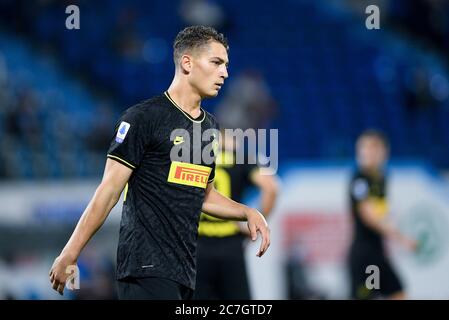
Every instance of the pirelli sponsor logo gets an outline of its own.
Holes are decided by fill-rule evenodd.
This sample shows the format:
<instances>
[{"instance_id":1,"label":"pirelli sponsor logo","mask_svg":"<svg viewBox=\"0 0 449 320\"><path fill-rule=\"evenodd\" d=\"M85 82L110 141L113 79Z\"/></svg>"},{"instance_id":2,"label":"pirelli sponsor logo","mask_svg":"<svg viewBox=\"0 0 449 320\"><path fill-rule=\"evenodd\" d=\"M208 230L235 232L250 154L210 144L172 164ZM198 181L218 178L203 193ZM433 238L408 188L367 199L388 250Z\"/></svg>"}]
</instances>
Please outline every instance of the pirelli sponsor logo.
<instances>
[{"instance_id":1,"label":"pirelli sponsor logo","mask_svg":"<svg viewBox=\"0 0 449 320\"><path fill-rule=\"evenodd\" d=\"M210 167L181 162L173 161L171 165L167 181L173 183L203 188L207 188L208 179L212 169Z\"/></svg>"}]
</instances>

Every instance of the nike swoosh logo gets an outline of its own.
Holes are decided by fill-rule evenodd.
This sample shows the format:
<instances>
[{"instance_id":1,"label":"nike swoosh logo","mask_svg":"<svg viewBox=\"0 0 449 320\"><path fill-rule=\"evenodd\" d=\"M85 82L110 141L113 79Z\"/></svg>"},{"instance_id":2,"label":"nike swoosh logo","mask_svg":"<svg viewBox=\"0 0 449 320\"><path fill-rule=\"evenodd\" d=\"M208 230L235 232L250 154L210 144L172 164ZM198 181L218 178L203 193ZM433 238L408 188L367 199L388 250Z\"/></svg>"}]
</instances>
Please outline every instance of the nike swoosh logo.
<instances>
[{"instance_id":1,"label":"nike swoosh logo","mask_svg":"<svg viewBox=\"0 0 449 320\"><path fill-rule=\"evenodd\" d=\"M182 137L176 137L173 143L175 144L173 145L177 145L180 144L184 142L184 138Z\"/></svg>"}]
</instances>

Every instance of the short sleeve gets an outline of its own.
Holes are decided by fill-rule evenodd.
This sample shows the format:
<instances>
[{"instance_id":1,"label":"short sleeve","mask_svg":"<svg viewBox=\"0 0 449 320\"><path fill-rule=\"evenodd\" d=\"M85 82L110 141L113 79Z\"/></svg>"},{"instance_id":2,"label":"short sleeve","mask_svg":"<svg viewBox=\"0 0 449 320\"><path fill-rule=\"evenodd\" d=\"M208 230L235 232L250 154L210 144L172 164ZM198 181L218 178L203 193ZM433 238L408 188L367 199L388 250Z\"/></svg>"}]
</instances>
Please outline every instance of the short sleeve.
<instances>
[{"instance_id":1,"label":"short sleeve","mask_svg":"<svg viewBox=\"0 0 449 320\"><path fill-rule=\"evenodd\" d=\"M366 200L369 196L369 185L367 180L363 178L359 177L359 178L354 179L351 184L351 196L354 200L359 201Z\"/></svg>"},{"instance_id":2,"label":"short sleeve","mask_svg":"<svg viewBox=\"0 0 449 320\"><path fill-rule=\"evenodd\" d=\"M144 154L149 139L148 128L141 113L128 111L120 118L115 127L114 135L109 148L107 157L116 161L132 169L136 168L139 166Z\"/></svg>"}]
</instances>

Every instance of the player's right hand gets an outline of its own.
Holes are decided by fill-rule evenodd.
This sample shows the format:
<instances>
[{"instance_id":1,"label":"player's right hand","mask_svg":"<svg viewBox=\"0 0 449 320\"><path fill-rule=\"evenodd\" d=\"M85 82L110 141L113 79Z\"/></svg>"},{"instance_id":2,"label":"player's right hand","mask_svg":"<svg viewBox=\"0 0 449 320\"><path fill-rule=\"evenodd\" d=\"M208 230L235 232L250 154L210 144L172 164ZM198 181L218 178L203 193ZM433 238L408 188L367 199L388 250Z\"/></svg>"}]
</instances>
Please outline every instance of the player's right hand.
<instances>
[{"instance_id":1,"label":"player's right hand","mask_svg":"<svg viewBox=\"0 0 449 320\"><path fill-rule=\"evenodd\" d=\"M52 284L52 288L57 291L61 295L63 295L64 290L67 278L72 273L68 272L69 267L76 265L76 260L73 259L63 254L62 254L56 258L51 268L49 273L50 283Z\"/></svg>"},{"instance_id":2,"label":"player's right hand","mask_svg":"<svg viewBox=\"0 0 449 320\"><path fill-rule=\"evenodd\" d=\"M416 252L418 248L418 242L415 240L407 236L403 235L402 234L399 238L399 241L403 247L412 252Z\"/></svg>"},{"instance_id":3,"label":"player's right hand","mask_svg":"<svg viewBox=\"0 0 449 320\"><path fill-rule=\"evenodd\" d=\"M267 223L264 216L256 209L251 208L247 213L247 221L248 227L252 241L256 241L258 231L261 235L262 239L260 248L257 254L258 257L261 257L267 250L270 245L270 231Z\"/></svg>"}]
</instances>

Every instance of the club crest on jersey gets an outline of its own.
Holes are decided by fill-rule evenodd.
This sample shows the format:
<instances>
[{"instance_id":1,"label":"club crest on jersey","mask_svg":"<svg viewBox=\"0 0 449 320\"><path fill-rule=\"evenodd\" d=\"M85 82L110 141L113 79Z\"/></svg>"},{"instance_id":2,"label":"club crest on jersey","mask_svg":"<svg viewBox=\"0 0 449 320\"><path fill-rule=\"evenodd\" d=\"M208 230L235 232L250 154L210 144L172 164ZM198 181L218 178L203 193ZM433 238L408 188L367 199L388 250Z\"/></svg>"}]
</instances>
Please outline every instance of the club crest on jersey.
<instances>
[{"instance_id":1,"label":"club crest on jersey","mask_svg":"<svg viewBox=\"0 0 449 320\"><path fill-rule=\"evenodd\" d=\"M171 164L169 173L167 181L173 183L202 188L206 189L207 185L209 176L211 172L212 168L205 166L174 161Z\"/></svg>"},{"instance_id":2,"label":"club crest on jersey","mask_svg":"<svg viewBox=\"0 0 449 320\"><path fill-rule=\"evenodd\" d=\"M121 143L123 142L125 138L130 127L130 124L124 121L122 121L119 126L115 140L116 142Z\"/></svg>"}]
</instances>

